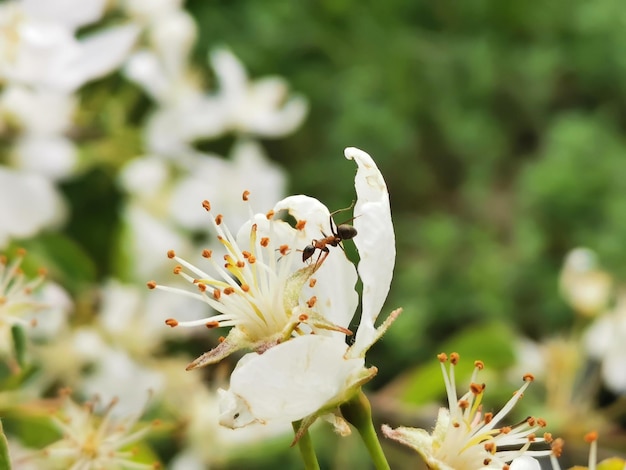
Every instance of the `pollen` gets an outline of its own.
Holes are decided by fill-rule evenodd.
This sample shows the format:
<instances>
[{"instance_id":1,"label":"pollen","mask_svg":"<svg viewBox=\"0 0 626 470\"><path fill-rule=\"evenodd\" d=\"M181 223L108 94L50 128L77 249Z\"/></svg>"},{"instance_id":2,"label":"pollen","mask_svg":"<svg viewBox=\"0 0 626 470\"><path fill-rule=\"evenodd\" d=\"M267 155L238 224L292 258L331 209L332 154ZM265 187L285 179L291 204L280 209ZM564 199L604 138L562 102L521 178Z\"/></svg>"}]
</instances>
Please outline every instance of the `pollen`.
<instances>
[{"instance_id":1,"label":"pollen","mask_svg":"<svg viewBox=\"0 0 626 470\"><path fill-rule=\"evenodd\" d=\"M211 321L206 323L206 327L209 329L213 329L219 327L219 322L217 321Z\"/></svg>"},{"instance_id":2,"label":"pollen","mask_svg":"<svg viewBox=\"0 0 626 470\"><path fill-rule=\"evenodd\" d=\"M202 207L208 212L211 210L211 206L209 201L208 200L204 200L202 203Z\"/></svg>"},{"instance_id":3,"label":"pollen","mask_svg":"<svg viewBox=\"0 0 626 470\"><path fill-rule=\"evenodd\" d=\"M217 226L221 225L221 224L223 220L223 216L222 214L218 214L215 218L215 222Z\"/></svg>"},{"instance_id":4,"label":"pollen","mask_svg":"<svg viewBox=\"0 0 626 470\"><path fill-rule=\"evenodd\" d=\"M484 362L480 360L478 360L474 362L474 367L478 369L479 370L483 370L484 368Z\"/></svg>"},{"instance_id":5,"label":"pollen","mask_svg":"<svg viewBox=\"0 0 626 470\"><path fill-rule=\"evenodd\" d=\"M564 443L563 439L559 438L557 438L552 442L551 446L552 454L556 457L561 457L563 451Z\"/></svg>"},{"instance_id":6,"label":"pollen","mask_svg":"<svg viewBox=\"0 0 626 470\"><path fill-rule=\"evenodd\" d=\"M531 382L535 380L534 375L530 373L526 373L523 377L523 380L526 382Z\"/></svg>"},{"instance_id":7,"label":"pollen","mask_svg":"<svg viewBox=\"0 0 626 470\"><path fill-rule=\"evenodd\" d=\"M221 297L221 291L218 289L214 289L213 294L214 299L219 300Z\"/></svg>"},{"instance_id":8,"label":"pollen","mask_svg":"<svg viewBox=\"0 0 626 470\"><path fill-rule=\"evenodd\" d=\"M317 301L317 297L316 296L312 296L306 303L309 308L313 308Z\"/></svg>"},{"instance_id":9,"label":"pollen","mask_svg":"<svg viewBox=\"0 0 626 470\"><path fill-rule=\"evenodd\" d=\"M262 237L260 241L260 245L263 247L267 247L268 246L270 241L269 237Z\"/></svg>"},{"instance_id":10,"label":"pollen","mask_svg":"<svg viewBox=\"0 0 626 470\"><path fill-rule=\"evenodd\" d=\"M301 322L306 322L309 318L309 316L305 314L301 314L300 316L299 314L298 320Z\"/></svg>"},{"instance_id":11,"label":"pollen","mask_svg":"<svg viewBox=\"0 0 626 470\"><path fill-rule=\"evenodd\" d=\"M543 434L543 439L544 437L545 442L550 443L554 442L553 441L553 437L551 433L547 432Z\"/></svg>"},{"instance_id":12,"label":"pollen","mask_svg":"<svg viewBox=\"0 0 626 470\"><path fill-rule=\"evenodd\" d=\"M256 257L254 255L250 255L248 259L248 261L250 264L254 264L256 261Z\"/></svg>"},{"instance_id":13,"label":"pollen","mask_svg":"<svg viewBox=\"0 0 626 470\"><path fill-rule=\"evenodd\" d=\"M585 442L590 444L593 442L598 440L598 434L596 431L592 431L592 432L587 433L584 437Z\"/></svg>"},{"instance_id":14,"label":"pollen","mask_svg":"<svg viewBox=\"0 0 626 470\"><path fill-rule=\"evenodd\" d=\"M230 295L234 293L235 291L236 290L232 287L226 287L223 291L224 294L226 295Z\"/></svg>"},{"instance_id":15,"label":"pollen","mask_svg":"<svg viewBox=\"0 0 626 470\"><path fill-rule=\"evenodd\" d=\"M183 268L179 265L178 265L173 268L173 273L177 275L181 273Z\"/></svg>"},{"instance_id":16,"label":"pollen","mask_svg":"<svg viewBox=\"0 0 626 470\"><path fill-rule=\"evenodd\" d=\"M271 210L267 212L266 215L267 220L269 220L273 219L274 215L275 215L275 211L273 210Z\"/></svg>"},{"instance_id":17,"label":"pollen","mask_svg":"<svg viewBox=\"0 0 626 470\"><path fill-rule=\"evenodd\" d=\"M173 259L176 255L174 250L170 250L167 252L167 256L169 259Z\"/></svg>"},{"instance_id":18,"label":"pollen","mask_svg":"<svg viewBox=\"0 0 626 470\"><path fill-rule=\"evenodd\" d=\"M156 281L152 280L148 282L146 284L149 289L155 289L157 285Z\"/></svg>"},{"instance_id":19,"label":"pollen","mask_svg":"<svg viewBox=\"0 0 626 470\"><path fill-rule=\"evenodd\" d=\"M176 319L172 318L169 318L165 320L165 324L173 328L177 326L178 326L178 322Z\"/></svg>"},{"instance_id":20,"label":"pollen","mask_svg":"<svg viewBox=\"0 0 626 470\"><path fill-rule=\"evenodd\" d=\"M457 365L460 359L460 355L458 353L454 352L450 354L450 363L453 365Z\"/></svg>"},{"instance_id":21,"label":"pollen","mask_svg":"<svg viewBox=\"0 0 626 470\"><path fill-rule=\"evenodd\" d=\"M483 392L485 388L485 384L481 384L471 383L470 386L470 391L475 395L477 395Z\"/></svg>"},{"instance_id":22,"label":"pollen","mask_svg":"<svg viewBox=\"0 0 626 470\"><path fill-rule=\"evenodd\" d=\"M210 259L212 256L212 250L206 249L205 248L202 252L202 257L207 258L205 259Z\"/></svg>"},{"instance_id":23,"label":"pollen","mask_svg":"<svg viewBox=\"0 0 626 470\"><path fill-rule=\"evenodd\" d=\"M203 282L198 282L197 285L199 291L204 292L205 292L207 288L206 284L202 283Z\"/></svg>"},{"instance_id":24,"label":"pollen","mask_svg":"<svg viewBox=\"0 0 626 470\"><path fill-rule=\"evenodd\" d=\"M309 284L308 284L310 288L313 288L316 284L317 280L315 278L312 278L309 280Z\"/></svg>"},{"instance_id":25,"label":"pollen","mask_svg":"<svg viewBox=\"0 0 626 470\"><path fill-rule=\"evenodd\" d=\"M299 230L303 230L306 224L306 220L298 220L295 226L296 229Z\"/></svg>"},{"instance_id":26,"label":"pollen","mask_svg":"<svg viewBox=\"0 0 626 470\"><path fill-rule=\"evenodd\" d=\"M279 247L279 251L284 257L289 251L289 246L284 244Z\"/></svg>"},{"instance_id":27,"label":"pollen","mask_svg":"<svg viewBox=\"0 0 626 470\"><path fill-rule=\"evenodd\" d=\"M447 362L448 358L446 354L442 352L443 353L441 353L437 355L437 359L438 359L440 363L444 363Z\"/></svg>"},{"instance_id":28,"label":"pollen","mask_svg":"<svg viewBox=\"0 0 626 470\"><path fill-rule=\"evenodd\" d=\"M237 261L236 266L241 269L245 267L245 262L241 261Z\"/></svg>"},{"instance_id":29,"label":"pollen","mask_svg":"<svg viewBox=\"0 0 626 470\"><path fill-rule=\"evenodd\" d=\"M244 190L242 194L242 197L243 201L247 201L249 200L250 192L249 190Z\"/></svg>"},{"instance_id":30,"label":"pollen","mask_svg":"<svg viewBox=\"0 0 626 470\"><path fill-rule=\"evenodd\" d=\"M489 442L485 443L484 447L486 451L491 453L494 454L496 453L497 447L495 443L496 442Z\"/></svg>"},{"instance_id":31,"label":"pollen","mask_svg":"<svg viewBox=\"0 0 626 470\"><path fill-rule=\"evenodd\" d=\"M250 288L250 286L246 284L242 284L241 287L242 291L247 292L245 293L249 292Z\"/></svg>"},{"instance_id":32,"label":"pollen","mask_svg":"<svg viewBox=\"0 0 626 470\"><path fill-rule=\"evenodd\" d=\"M491 412L486 412L484 416L484 420L485 424L489 424L492 421L493 417L493 413Z\"/></svg>"}]
</instances>

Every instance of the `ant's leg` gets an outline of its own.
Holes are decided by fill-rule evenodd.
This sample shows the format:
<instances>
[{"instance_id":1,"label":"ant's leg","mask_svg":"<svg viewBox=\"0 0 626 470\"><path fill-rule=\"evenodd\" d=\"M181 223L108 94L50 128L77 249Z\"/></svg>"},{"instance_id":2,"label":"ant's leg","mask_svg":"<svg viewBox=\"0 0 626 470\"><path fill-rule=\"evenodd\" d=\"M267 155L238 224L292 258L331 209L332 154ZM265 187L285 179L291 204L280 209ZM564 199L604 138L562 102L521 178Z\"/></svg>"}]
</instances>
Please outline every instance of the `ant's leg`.
<instances>
[{"instance_id":1,"label":"ant's leg","mask_svg":"<svg viewBox=\"0 0 626 470\"><path fill-rule=\"evenodd\" d=\"M319 268L328 256L330 252L329 248L325 246L322 248L320 248L320 253L316 262L316 269Z\"/></svg>"}]
</instances>

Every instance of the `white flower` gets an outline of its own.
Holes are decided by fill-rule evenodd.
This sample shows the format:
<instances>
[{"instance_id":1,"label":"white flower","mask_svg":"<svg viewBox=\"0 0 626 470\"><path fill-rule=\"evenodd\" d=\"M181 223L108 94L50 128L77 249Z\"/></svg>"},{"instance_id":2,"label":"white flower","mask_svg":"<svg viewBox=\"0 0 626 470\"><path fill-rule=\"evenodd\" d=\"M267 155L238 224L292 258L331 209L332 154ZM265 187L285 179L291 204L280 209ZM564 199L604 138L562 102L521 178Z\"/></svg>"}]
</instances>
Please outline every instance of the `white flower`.
<instances>
[{"instance_id":1,"label":"white flower","mask_svg":"<svg viewBox=\"0 0 626 470\"><path fill-rule=\"evenodd\" d=\"M18 238L27 238L33 236L42 229L58 225L63 219L65 215L65 207L59 195L49 181L38 175L15 171L10 169L0 167L0 219L2 223L0 227L0 247L5 246L10 240Z\"/></svg>"},{"instance_id":2,"label":"white flower","mask_svg":"<svg viewBox=\"0 0 626 470\"><path fill-rule=\"evenodd\" d=\"M270 207L283 196L286 183L285 172L266 157L260 145L253 141L241 140L236 142L228 159L221 157L196 153L174 161L153 156L138 158L128 163L122 171L120 181L122 186L131 196L124 210L125 231L124 235L133 276L138 279L161 276L171 271L171 263L164 257L155 257L154 252L165 252L173 246L180 255L195 262L194 253L201 251L195 248L201 244L215 249L219 244L209 242L210 224L201 205L188 202L209 199L215 207L219 207L231 226L240 226L250 218L249 207L240 202L241 188L247 188L254 196L254 202L261 207ZM193 243L188 239L189 229L202 238Z\"/></svg>"},{"instance_id":3,"label":"white flower","mask_svg":"<svg viewBox=\"0 0 626 470\"><path fill-rule=\"evenodd\" d=\"M129 445L136 443L146 436L151 427L147 425L135 429L138 420L142 413L123 418L114 418L111 414L116 404L115 400L111 401L105 408L101 417L96 414L100 404L98 398L81 406L76 403L66 396L63 408L58 414L52 418L54 426L63 434L63 438L42 450L40 454L45 461L46 468L55 469L94 469L99 468L116 469L120 468L135 469L152 469L157 468L157 464L142 463L135 460L134 452L128 449Z\"/></svg>"},{"instance_id":4,"label":"white flower","mask_svg":"<svg viewBox=\"0 0 626 470\"><path fill-rule=\"evenodd\" d=\"M220 214L212 217L214 228L225 251L223 257L205 249L202 256L210 262L211 272L205 272L171 252L167 255L180 264L174 271L197 288L197 293L149 283L149 287L180 293L205 302L218 313L195 321L180 322L171 318L167 323L171 326L185 326L232 327L227 337L215 348L194 361L188 368L193 368L217 362L238 349L248 348L261 352L277 344L311 331L322 333L326 330L336 330L344 333L358 301L354 288L356 273L353 265L342 255L330 257L323 263L303 263L301 249L323 232L329 232L330 215L325 206L315 199L305 196L292 196L280 201L269 213L252 215L249 221L244 224L236 237L232 235ZM295 227L277 217L282 211L286 211L297 220ZM204 201L203 206L213 216L210 202ZM243 195L244 202L250 197L246 190Z\"/></svg>"},{"instance_id":5,"label":"white flower","mask_svg":"<svg viewBox=\"0 0 626 470\"><path fill-rule=\"evenodd\" d=\"M206 214L199 205L191 207L187 201L200 201L208 198L215 207L219 207L222 212L234 226L241 226L249 217L249 213L239 201L240 190L237 186L241 184L254 195L254 204L263 207L268 207L285 194L286 180L284 170L269 160L260 144L251 140L239 140L234 144L228 159L212 156L199 156L190 161L185 174L172 185L170 200L166 207L172 220L184 228L201 232L206 230L207 225Z\"/></svg>"},{"instance_id":6,"label":"white flower","mask_svg":"<svg viewBox=\"0 0 626 470\"><path fill-rule=\"evenodd\" d=\"M307 111L307 104L304 98L298 95L288 96L288 88L286 82L278 77L267 77L250 83L245 70L242 65L234 55L226 49L217 49L211 55L211 63L215 71L219 87L217 98L224 109L225 128L266 137L278 137L291 133L300 125Z\"/></svg>"},{"instance_id":7,"label":"white flower","mask_svg":"<svg viewBox=\"0 0 626 470\"><path fill-rule=\"evenodd\" d=\"M33 279L28 279L23 272L20 267L26 252L22 250L17 255L13 261L9 263L8 259L5 255L0 256L0 329L3 333L8 333L11 327L15 325L28 326L32 324L32 320L27 319L27 315L35 311L45 308L45 305L35 298L33 294L35 289L39 287L44 279L43 272Z\"/></svg>"},{"instance_id":8,"label":"white flower","mask_svg":"<svg viewBox=\"0 0 626 470\"><path fill-rule=\"evenodd\" d=\"M515 425L496 427L522 397L525 390L533 379L531 375L524 376L524 384L498 413L484 412L482 401L486 384L476 383L478 371L483 369L483 363L477 360L468 391L461 398L457 397L454 368L459 359L458 354L452 353L450 357L450 368L446 370L447 355L443 354L438 355L448 396L448 408L441 408L432 434L422 429L403 427L393 429L385 424L382 429L386 436L416 450L424 460L429 468L436 470L475 470L481 468L504 469L507 463L522 456L533 457L550 455L551 450L530 450L534 443L552 442L552 438L548 433L539 438L536 433L547 424L543 420L531 417ZM519 461L514 468L530 469L535 466L530 462Z\"/></svg>"},{"instance_id":9,"label":"white flower","mask_svg":"<svg viewBox=\"0 0 626 470\"><path fill-rule=\"evenodd\" d=\"M587 248L576 248L567 254L561 273L559 281L561 292L565 300L579 313L588 316L596 316L605 309L611 297L613 281L610 275L599 268L595 253Z\"/></svg>"},{"instance_id":10,"label":"white flower","mask_svg":"<svg viewBox=\"0 0 626 470\"><path fill-rule=\"evenodd\" d=\"M32 86L49 88L60 92L71 93L87 82L105 75L121 64L135 41L139 30L133 25L116 26L86 36L78 40L75 36L75 30L80 26L98 19L103 10L104 0L29 0L21 2L10 2L0 6L0 79Z\"/></svg>"},{"instance_id":11,"label":"white flower","mask_svg":"<svg viewBox=\"0 0 626 470\"><path fill-rule=\"evenodd\" d=\"M359 253L358 272L363 283L361 322L353 345L348 348L342 335L305 335L278 345L261 354L251 353L241 359L231 377L229 390L222 392L220 424L235 428L254 423L267 423L274 420L294 421L309 417L304 426L309 424L319 415L333 412L335 408L352 397L363 383L371 379L376 373L376 367L368 368L364 367L364 355L369 348L384 332L401 311L396 309L378 329L374 326L389 290L395 258L395 242L386 185L370 155L355 148L347 148L345 154L348 159L354 159L358 166L355 182L357 200L354 210L354 226L358 233L353 239ZM353 281L346 283L345 278L339 271L331 271L331 280L337 285L327 296L332 303L327 315L344 315L349 319L354 314L353 292ZM324 262L345 258L339 253L331 253ZM342 422L334 420L340 427Z\"/></svg>"},{"instance_id":12,"label":"white flower","mask_svg":"<svg viewBox=\"0 0 626 470\"><path fill-rule=\"evenodd\" d=\"M609 389L620 394L626 392L626 369L623 364L626 359L626 321L626 294L622 293L619 297L616 305L612 311L607 312L596 318L584 334L583 342L589 356L601 362L602 379Z\"/></svg>"}]
</instances>

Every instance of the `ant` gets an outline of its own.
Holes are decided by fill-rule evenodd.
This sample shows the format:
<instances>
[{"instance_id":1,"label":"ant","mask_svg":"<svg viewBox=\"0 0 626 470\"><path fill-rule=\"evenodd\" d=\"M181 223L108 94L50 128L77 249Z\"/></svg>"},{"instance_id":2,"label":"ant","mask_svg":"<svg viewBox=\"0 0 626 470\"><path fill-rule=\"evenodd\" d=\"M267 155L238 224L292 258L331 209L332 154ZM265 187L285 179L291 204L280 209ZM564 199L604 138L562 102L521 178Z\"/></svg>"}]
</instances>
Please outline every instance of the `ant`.
<instances>
[{"instance_id":1,"label":"ant","mask_svg":"<svg viewBox=\"0 0 626 470\"><path fill-rule=\"evenodd\" d=\"M342 211L348 210L354 206L354 201L349 207L337 210L331 213L329 219L332 235L328 236L322 231L324 238L317 240L312 240L310 245L305 246L302 252L302 261L305 262L313 256L316 250L320 250L320 253L316 262L316 264L320 264L325 260L329 253L329 246L339 246L343 249L339 242L352 239L357 235L357 230L351 225L346 223L354 219L354 217L345 222L338 225L334 224L332 217L335 214Z\"/></svg>"}]
</instances>

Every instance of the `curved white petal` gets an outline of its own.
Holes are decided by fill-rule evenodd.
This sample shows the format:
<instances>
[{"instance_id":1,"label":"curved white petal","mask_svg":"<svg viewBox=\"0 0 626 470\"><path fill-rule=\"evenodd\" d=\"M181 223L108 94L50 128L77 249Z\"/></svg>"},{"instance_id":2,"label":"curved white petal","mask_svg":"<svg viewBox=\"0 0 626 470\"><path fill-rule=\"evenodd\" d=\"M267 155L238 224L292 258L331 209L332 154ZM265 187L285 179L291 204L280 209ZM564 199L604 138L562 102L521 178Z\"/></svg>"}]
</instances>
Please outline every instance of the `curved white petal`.
<instances>
[{"instance_id":1,"label":"curved white petal","mask_svg":"<svg viewBox=\"0 0 626 470\"><path fill-rule=\"evenodd\" d=\"M56 190L48 180L38 175L30 174L25 174L0 167L0 221L0 245L4 245L12 238L25 238L33 236L41 229L60 223L65 216L66 210L64 203Z\"/></svg>"},{"instance_id":2,"label":"curved white petal","mask_svg":"<svg viewBox=\"0 0 626 470\"><path fill-rule=\"evenodd\" d=\"M316 280L315 291L317 298L316 308L326 319L339 326L348 327L358 305L358 295L354 289L358 278L355 267L348 259L340 247L330 247L331 252L314 276ZM285 209L297 220L305 220L306 224L302 230L298 231L298 243L296 247L300 251L314 239L320 239L332 233L330 225L330 214L327 208L316 199L303 195L289 196L276 204L274 209L277 213ZM303 296L314 295L309 287L304 287ZM316 262L318 254L312 256L312 262Z\"/></svg>"},{"instance_id":3,"label":"curved white petal","mask_svg":"<svg viewBox=\"0 0 626 470\"><path fill-rule=\"evenodd\" d=\"M68 177L73 173L77 165L78 157L76 148L73 142L69 139L63 136L57 135L36 135L28 134L19 139L16 145L16 166L24 170L41 175L52 181L58 181Z\"/></svg>"},{"instance_id":4,"label":"curved white petal","mask_svg":"<svg viewBox=\"0 0 626 470\"><path fill-rule=\"evenodd\" d=\"M58 70L55 76L51 78L53 86L71 92L78 88L87 82L105 75L121 65L128 55L139 34L139 28L135 25L128 25L112 27L87 37L80 42L80 48L77 54L68 57L63 66L63 71Z\"/></svg>"},{"instance_id":5,"label":"curved white petal","mask_svg":"<svg viewBox=\"0 0 626 470\"><path fill-rule=\"evenodd\" d=\"M363 283L362 306L362 315L353 351L357 352L366 350L375 338L375 321L382 308L390 288L395 260L395 237L391 217L388 192L384 179L371 157L366 153L356 148L350 147L345 150L346 158L354 160L359 167L355 179L355 187L357 194L357 200L354 210L355 218L353 224L358 232L354 242L359 252L360 260L358 266L359 275Z\"/></svg>"},{"instance_id":6,"label":"curved white petal","mask_svg":"<svg viewBox=\"0 0 626 470\"><path fill-rule=\"evenodd\" d=\"M73 29L96 21L103 15L107 0L21 0L21 5L24 11L27 15L35 18L60 24Z\"/></svg>"},{"instance_id":7,"label":"curved white petal","mask_svg":"<svg viewBox=\"0 0 626 470\"><path fill-rule=\"evenodd\" d=\"M315 335L307 335L281 344L270 349L261 355L254 353L246 355L238 364L231 377L229 391L223 393L219 401L230 402L228 406L221 408L229 413L223 413L220 419L221 424L240 427L250 423L250 415L260 422L275 420L286 421L296 421L316 412L345 390L347 384L363 369L364 363L362 358L345 360L346 344L338 338ZM246 411L251 414L245 417Z\"/></svg>"}]
</instances>

